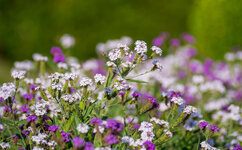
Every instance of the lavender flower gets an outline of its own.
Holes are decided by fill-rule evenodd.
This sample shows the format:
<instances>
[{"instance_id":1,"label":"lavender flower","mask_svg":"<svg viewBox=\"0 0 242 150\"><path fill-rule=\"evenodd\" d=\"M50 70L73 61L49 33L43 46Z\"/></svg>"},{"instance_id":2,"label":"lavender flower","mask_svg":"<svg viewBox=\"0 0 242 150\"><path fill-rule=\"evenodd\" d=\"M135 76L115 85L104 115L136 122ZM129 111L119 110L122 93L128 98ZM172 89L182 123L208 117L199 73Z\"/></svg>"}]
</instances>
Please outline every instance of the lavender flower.
<instances>
[{"instance_id":1,"label":"lavender flower","mask_svg":"<svg viewBox=\"0 0 242 150\"><path fill-rule=\"evenodd\" d=\"M35 115L31 115L27 117L27 119L29 122L33 121L33 122L37 120L37 117Z\"/></svg>"},{"instance_id":2,"label":"lavender flower","mask_svg":"<svg viewBox=\"0 0 242 150\"><path fill-rule=\"evenodd\" d=\"M55 53L53 61L56 63L62 62L63 64L65 62L65 58L64 54L58 54L60 53L56 54Z\"/></svg>"},{"instance_id":3,"label":"lavender flower","mask_svg":"<svg viewBox=\"0 0 242 150\"><path fill-rule=\"evenodd\" d=\"M87 142L86 141L84 150L94 150L93 144L89 142Z\"/></svg>"},{"instance_id":4,"label":"lavender flower","mask_svg":"<svg viewBox=\"0 0 242 150\"><path fill-rule=\"evenodd\" d=\"M73 142L75 147L77 148L81 146L84 146L84 140L81 138L77 136L72 140Z\"/></svg>"},{"instance_id":5,"label":"lavender flower","mask_svg":"<svg viewBox=\"0 0 242 150\"><path fill-rule=\"evenodd\" d=\"M108 128L112 129L113 131L118 132L122 131L123 125L119 122L115 120L108 119L105 127Z\"/></svg>"},{"instance_id":6,"label":"lavender flower","mask_svg":"<svg viewBox=\"0 0 242 150\"><path fill-rule=\"evenodd\" d=\"M60 47L52 47L51 50L51 54L55 55L56 54L62 54L62 51Z\"/></svg>"},{"instance_id":7,"label":"lavender flower","mask_svg":"<svg viewBox=\"0 0 242 150\"><path fill-rule=\"evenodd\" d=\"M212 132L218 132L219 130L218 126L216 125L210 125L209 128Z\"/></svg>"},{"instance_id":8,"label":"lavender flower","mask_svg":"<svg viewBox=\"0 0 242 150\"><path fill-rule=\"evenodd\" d=\"M48 130L51 131L55 132L60 129L59 126L55 125L53 125L49 127Z\"/></svg>"},{"instance_id":9,"label":"lavender flower","mask_svg":"<svg viewBox=\"0 0 242 150\"><path fill-rule=\"evenodd\" d=\"M62 139L64 142L69 142L70 141L69 136L70 136L69 133L65 132L66 131L61 131Z\"/></svg>"},{"instance_id":10,"label":"lavender flower","mask_svg":"<svg viewBox=\"0 0 242 150\"><path fill-rule=\"evenodd\" d=\"M201 121L199 124L200 129L203 130L209 125L209 123L205 121Z\"/></svg>"},{"instance_id":11,"label":"lavender flower","mask_svg":"<svg viewBox=\"0 0 242 150\"><path fill-rule=\"evenodd\" d=\"M24 98L27 100L32 100L33 99L33 95L29 93L25 93L27 94L24 94Z\"/></svg>"},{"instance_id":12,"label":"lavender flower","mask_svg":"<svg viewBox=\"0 0 242 150\"><path fill-rule=\"evenodd\" d=\"M110 145L118 143L116 136L112 134L108 135L107 134L106 139L107 143Z\"/></svg>"},{"instance_id":13,"label":"lavender flower","mask_svg":"<svg viewBox=\"0 0 242 150\"><path fill-rule=\"evenodd\" d=\"M94 118L89 122L92 124L96 124L101 125L102 124L102 120L98 118Z\"/></svg>"},{"instance_id":14,"label":"lavender flower","mask_svg":"<svg viewBox=\"0 0 242 150\"><path fill-rule=\"evenodd\" d=\"M176 47L180 46L180 40L178 39L171 39L170 42L171 45Z\"/></svg>"},{"instance_id":15,"label":"lavender flower","mask_svg":"<svg viewBox=\"0 0 242 150\"><path fill-rule=\"evenodd\" d=\"M151 141L147 141L143 143L143 145L146 149L147 150L155 150L156 148L156 147Z\"/></svg>"},{"instance_id":16,"label":"lavender flower","mask_svg":"<svg viewBox=\"0 0 242 150\"><path fill-rule=\"evenodd\" d=\"M24 104L21 108L21 112L25 113L29 113L29 109L28 111L29 106L26 104Z\"/></svg>"}]
</instances>

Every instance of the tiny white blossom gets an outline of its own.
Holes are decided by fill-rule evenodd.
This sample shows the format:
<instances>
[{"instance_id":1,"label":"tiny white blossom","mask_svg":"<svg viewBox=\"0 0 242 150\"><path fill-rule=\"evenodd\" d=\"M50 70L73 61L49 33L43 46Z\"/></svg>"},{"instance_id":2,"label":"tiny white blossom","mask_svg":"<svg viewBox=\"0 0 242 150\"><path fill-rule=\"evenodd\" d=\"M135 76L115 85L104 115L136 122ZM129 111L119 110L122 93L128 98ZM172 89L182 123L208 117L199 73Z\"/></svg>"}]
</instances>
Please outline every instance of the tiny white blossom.
<instances>
[{"instance_id":1,"label":"tiny white blossom","mask_svg":"<svg viewBox=\"0 0 242 150\"><path fill-rule=\"evenodd\" d=\"M106 80L106 77L104 75L100 74L96 74L94 77L95 83L102 84L104 84Z\"/></svg>"},{"instance_id":2,"label":"tiny white blossom","mask_svg":"<svg viewBox=\"0 0 242 150\"><path fill-rule=\"evenodd\" d=\"M135 43L135 49L134 50L139 54L144 55L147 51L147 44L143 41L137 40Z\"/></svg>"},{"instance_id":3,"label":"tiny white blossom","mask_svg":"<svg viewBox=\"0 0 242 150\"><path fill-rule=\"evenodd\" d=\"M48 57L43 56L40 54L36 54L38 53L34 54L33 55L33 59L36 61L41 61L45 62L48 61Z\"/></svg>"},{"instance_id":4,"label":"tiny white blossom","mask_svg":"<svg viewBox=\"0 0 242 150\"><path fill-rule=\"evenodd\" d=\"M19 80L24 78L26 73L26 71L23 71L13 70L11 74L11 76L15 79Z\"/></svg>"},{"instance_id":5,"label":"tiny white blossom","mask_svg":"<svg viewBox=\"0 0 242 150\"><path fill-rule=\"evenodd\" d=\"M204 141L200 143L202 149L203 147L204 149L205 150L220 150L216 148L211 146L205 141Z\"/></svg>"},{"instance_id":6,"label":"tiny white blossom","mask_svg":"<svg viewBox=\"0 0 242 150\"><path fill-rule=\"evenodd\" d=\"M196 108L192 106L188 105L188 107L187 105L183 111L184 113L189 114L196 113L197 112L197 108Z\"/></svg>"},{"instance_id":7,"label":"tiny white blossom","mask_svg":"<svg viewBox=\"0 0 242 150\"><path fill-rule=\"evenodd\" d=\"M61 69L68 69L68 67L66 63L63 63L61 62L57 64L57 67Z\"/></svg>"},{"instance_id":8,"label":"tiny white blossom","mask_svg":"<svg viewBox=\"0 0 242 150\"><path fill-rule=\"evenodd\" d=\"M1 141L0 146L4 149L10 148L10 144L9 143L2 142Z\"/></svg>"},{"instance_id":9,"label":"tiny white blossom","mask_svg":"<svg viewBox=\"0 0 242 150\"><path fill-rule=\"evenodd\" d=\"M81 123L83 124L78 124L77 129L80 133L87 133L89 129L89 126L87 124Z\"/></svg>"},{"instance_id":10,"label":"tiny white blossom","mask_svg":"<svg viewBox=\"0 0 242 150\"><path fill-rule=\"evenodd\" d=\"M118 49L114 49L108 53L110 54L108 55L110 60L113 61L117 60L117 59L121 58L121 51Z\"/></svg>"},{"instance_id":11,"label":"tiny white blossom","mask_svg":"<svg viewBox=\"0 0 242 150\"><path fill-rule=\"evenodd\" d=\"M171 99L171 103L172 102L180 106L181 105L185 102L181 97L174 97Z\"/></svg>"},{"instance_id":12,"label":"tiny white blossom","mask_svg":"<svg viewBox=\"0 0 242 150\"><path fill-rule=\"evenodd\" d=\"M71 46L75 45L75 41L74 37L68 34L64 34L61 38L60 41L62 46L66 48L73 47Z\"/></svg>"},{"instance_id":13,"label":"tiny white blossom","mask_svg":"<svg viewBox=\"0 0 242 150\"><path fill-rule=\"evenodd\" d=\"M80 86L84 87L85 86L91 86L93 82L91 81L93 80L87 77L83 77L80 82Z\"/></svg>"},{"instance_id":14,"label":"tiny white blossom","mask_svg":"<svg viewBox=\"0 0 242 150\"><path fill-rule=\"evenodd\" d=\"M109 67L115 67L116 66L115 63L111 62L112 61L107 61L106 65Z\"/></svg>"},{"instance_id":15,"label":"tiny white blossom","mask_svg":"<svg viewBox=\"0 0 242 150\"><path fill-rule=\"evenodd\" d=\"M25 70L29 70L33 69L34 66L32 61L26 60L25 61L19 62L15 62L14 65L16 69Z\"/></svg>"},{"instance_id":16,"label":"tiny white blossom","mask_svg":"<svg viewBox=\"0 0 242 150\"><path fill-rule=\"evenodd\" d=\"M161 56L162 55L162 51L159 47L155 46L153 46L152 45L151 50L157 54L157 55Z\"/></svg>"}]
</instances>

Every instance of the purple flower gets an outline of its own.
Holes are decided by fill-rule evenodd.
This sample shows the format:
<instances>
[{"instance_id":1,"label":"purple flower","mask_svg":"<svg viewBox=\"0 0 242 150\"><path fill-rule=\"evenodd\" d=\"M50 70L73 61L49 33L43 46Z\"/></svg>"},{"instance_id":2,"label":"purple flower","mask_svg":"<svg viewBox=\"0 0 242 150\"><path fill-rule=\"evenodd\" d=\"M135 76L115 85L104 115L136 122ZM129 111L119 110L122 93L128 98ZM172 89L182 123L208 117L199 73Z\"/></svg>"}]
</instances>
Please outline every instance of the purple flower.
<instances>
[{"instance_id":1,"label":"purple flower","mask_svg":"<svg viewBox=\"0 0 242 150\"><path fill-rule=\"evenodd\" d=\"M143 96L144 98L149 100L151 102L152 108L158 108L159 107L159 103L155 100L157 99L147 94L144 94Z\"/></svg>"},{"instance_id":2,"label":"purple flower","mask_svg":"<svg viewBox=\"0 0 242 150\"><path fill-rule=\"evenodd\" d=\"M238 143L234 148L233 150L242 150L242 148Z\"/></svg>"},{"instance_id":3,"label":"purple flower","mask_svg":"<svg viewBox=\"0 0 242 150\"><path fill-rule=\"evenodd\" d=\"M156 146L151 142L149 141L147 141L142 144L145 146L146 150L155 150Z\"/></svg>"},{"instance_id":4,"label":"purple flower","mask_svg":"<svg viewBox=\"0 0 242 150\"><path fill-rule=\"evenodd\" d=\"M136 92L133 92L132 96L134 97L132 98L136 98L136 99L141 96L141 93L137 92L139 91L134 91Z\"/></svg>"},{"instance_id":5,"label":"purple flower","mask_svg":"<svg viewBox=\"0 0 242 150\"><path fill-rule=\"evenodd\" d=\"M71 93L74 93L76 90L74 88L70 88Z\"/></svg>"},{"instance_id":6,"label":"purple flower","mask_svg":"<svg viewBox=\"0 0 242 150\"><path fill-rule=\"evenodd\" d=\"M108 135L107 134L106 139L107 143L110 145L118 143L116 136L112 134Z\"/></svg>"},{"instance_id":7,"label":"purple flower","mask_svg":"<svg viewBox=\"0 0 242 150\"><path fill-rule=\"evenodd\" d=\"M83 150L94 150L93 144L89 142L86 142L85 145L85 149Z\"/></svg>"},{"instance_id":8,"label":"purple flower","mask_svg":"<svg viewBox=\"0 0 242 150\"><path fill-rule=\"evenodd\" d=\"M20 148L17 150L27 150L24 148Z\"/></svg>"},{"instance_id":9,"label":"purple flower","mask_svg":"<svg viewBox=\"0 0 242 150\"><path fill-rule=\"evenodd\" d=\"M140 125L134 125L134 129L139 129L140 127Z\"/></svg>"},{"instance_id":10,"label":"purple flower","mask_svg":"<svg viewBox=\"0 0 242 150\"><path fill-rule=\"evenodd\" d=\"M27 100L32 100L33 99L33 95L29 93L25 93L27 94L24 94L24 98Z\"/></svg>"},{"instance_id":11,"label":"purple flower","mask_svg":"<svg viewBox=\"0 0 242 150\"><path fill-rule=\"evenodd\" d=\"M34 89L38 86L34 85L30 85L29 88L31 90L36 90Z\"/></svg>"},{"instance_id":12,"label":"purple flower","mask_svg":"<svg viewBox=\"0 0 242 150\"><path fill-rule=\"evenodd\" d=\"M170 42L171 46L177 46L175 47L180 46L180 40L178 39L171 39Z\"/></svg>"},{"instance_id":13,"label":"purple flower","mask_svg":"<svg viewBox=\"0 0 242 150\"><path fill-rule=\"evenodd\" d=\"M160 37L155 37L157 38L153 39L152 44L155 46L159 47L163 44L164 40L163 37L159 36Z\"/></svg>"},{"instance_id":14,"label":"purple flower","mask_svg":"<svg viewBox=\"0 0 242 150\"><path fill-rule=\"evenodd\" d=\"M6 112L10 112L11 110L11 108L5 104L4 105L4 111Z\"/></svg>"},{"instance_id":15,"label":"purple flower","mask_svg":"<svg viewBox=\"0 0 242 150\"><path fill-rule=\"evenodd\" d=\"M199 124L200 129L202 130L206 128L209 124L209 123L205 121L201 121Z\"/></svg>"},{"instance_id":16,"label":"purple flower","mask_svg":"<svg viewBox=\"0 0 242 150\"><path fill-rule=\"evenodd\" d=\"M49 127L48 130L51 131L55 132L60 129L59 126L55 125L53 125Z\"/></svg>"},{"instance_id":17,"label":"purple flower","mask_svg":"<svg viewBox=\"0 0 242 150\"><path fill-rule=\"evenodd\" d=\"M215 78L213 74L212 69L213 61L210 59L206 59L204 64L203 65L203 72L204 74L208 79L213 80Z\"/></svg>"},{"instance_id":18,"label":"purple flower","mask_svg":"<svg viewBox=\"0 0 242 150\"><path fill-rule=\"evenodd\" d=\"M195 38L191 35L187 33L183 33L181 36L183 40L184 40L188 43L195 43Z\"/></svg>"},{"instance_id":19,"label":"purple flower","mask_svg":"<svg viewBox=\"0 0 242 150\"><path fill-rule=\"evenodd\" d=\"M60 53L56 54L55 53L53 61L56 63L61 62L65 63L63 62L65 62L65 58L64 54L58 54Z\"/></svg>"},{"instance_id":20,"label":"purple flower","mask_svg":"<svg viewBox=\"0 0 242 150\"><path fill-rule=\"evenodd\" d=\"M26 104L24 104L21 108L21 112L25 113L29 113L29 109L28 111L29 106Z\"/></svg>"},{"instance_id":21,"label":"purple flower","mask_svg":"<svg viewBox=\"0 0 242 150\"><path fill-rule=\"evenodd\" d=\"M212 132L218 132L219 130L218 126L216 125L210 125L209 128Z\"/></svg>"},{"instance_id":22,"label":"purple flower","mask_svg":"<svg viewBox=\"0 0 242 150\"><path fill-rule=\"evenodd\" d=\"M4 100L2 99L4 98L0 97L0 103Z\"/></svg>"},{"instance_id":23,"label":"purple flower","mask_svg":"<svg viewBox=\"0 0 242 150\"><path fill-rule=\"evenodd\" d=\"M181 69L178 73L178 78L181 79L185 78L186 76L186 72L182 70Z\"/></svg>"},{"instance_id":24,"label":"purple flower","mask_svg":"<svg viewBox=\"0 0 242 150\"><path fill-rule=\"evenodd\" d=\"M122 131L123 127L123 125L119 122L115 120L108 119L106 125L105 126L106 128L110 128L114 131L118 132Z\"/></svg>"},{"instance_id":25,"label":"purple flower","mask_svg":"<svg viewBox=\"0 0 242 150\"><path fill-rule=\"evenodd\" d=\"M61 131L62 139L64 142L69 142L70 141L69 136L70 136L69 133L65 132L66 131Z\"/></svg>"},{"instance_id":26,"label":"purple flower","mask_svg":"<svg viewBox=\"0 0 242 150\"><path fill-rule=\"evenodd\" d=\"M60 47L52 47L51 50L51 54L55 55L56 54L62 54L62 51Z\"/></svg>"},{"instance_id":27,"label":"purple flower","mask_svg":"<svg viewBox=\"0 0 242 150\"><path fill-rule=\"evenodd\" d=\"M33 121L33 122L37 120L37 117L35 115L31 115L27 117L27 119L29 122Z\"/></svg>"},{"instance_id":28,"label":"purple flower","mask_svg":"<svg viewBox=\"0 0 242 150\"><path fill-rule=\"evenodd\" d=\"M188 49L187 53L189 57L191 57L196 56L197 52L194 48L189 48L191 49Z\"/></svg>"},{"instance_id":29,"label":"purple flower","mask_svg":"<svg viewBox=\"0 0 242 150\"><path fill-rule=\"evenodd\" d=\"M76 148L77 148L84 145L84 140L81 138L77 136L72 140Z\"/></svg>"},{"instance_id":30,"label":"purple flower","mask_svg":"<svg viewBox=\"0 0 242 150\"><path fill-rule=\"evenodd\" d=\"M98 118L94 118L89 122L92 124L97 124L101 125L102 124L102 120Z\"/></svg>"}]
</instances>

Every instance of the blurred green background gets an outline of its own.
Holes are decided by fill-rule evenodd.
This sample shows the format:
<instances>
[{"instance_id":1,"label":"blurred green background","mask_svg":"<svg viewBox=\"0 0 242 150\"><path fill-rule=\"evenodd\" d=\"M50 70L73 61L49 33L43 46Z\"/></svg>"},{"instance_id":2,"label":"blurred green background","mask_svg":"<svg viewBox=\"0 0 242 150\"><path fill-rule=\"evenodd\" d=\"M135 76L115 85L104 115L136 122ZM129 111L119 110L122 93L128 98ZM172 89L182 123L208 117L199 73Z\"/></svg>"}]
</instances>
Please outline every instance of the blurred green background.
<instances>
[{"instance_id":1,"label":"blurred green background","mask_svg":"<svg viewBox=\"0 0 242 150\"><path fill-rule=\"evenodd\" d=\"M223 59L223 54L235 46L241 46L242 42L242 1L240 0L144 0L33 0L0 0L0 83L9 80L10 74L10 68L15 60L31 59L32 53L37 52L48 55L51 47L59 45L59 38L66 33L73 35L76 40L76 45L72 49L72 54L83 60L93 57L95 57L95 48L97 43L104 42L109 39L115 39L125 35L129 36L135 40L140 39L151 42L153 38L163 31L169 32L172 37L178 37L181 32L188 32L194 35L197 40L198 49L201 55L217 59Z\"/></svg>"}]
</instances>

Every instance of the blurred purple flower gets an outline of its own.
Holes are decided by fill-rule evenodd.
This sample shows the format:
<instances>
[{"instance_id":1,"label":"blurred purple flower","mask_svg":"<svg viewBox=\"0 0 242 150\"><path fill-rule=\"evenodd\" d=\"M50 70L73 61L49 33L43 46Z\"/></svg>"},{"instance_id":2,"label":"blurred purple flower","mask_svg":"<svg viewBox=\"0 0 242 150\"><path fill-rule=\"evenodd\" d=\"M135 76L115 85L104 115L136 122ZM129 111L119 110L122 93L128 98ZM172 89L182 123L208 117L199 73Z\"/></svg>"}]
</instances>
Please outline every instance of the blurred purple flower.
<instances>
[{"instance_id":1,"label":"blurred purple flower","mask_svg":"<svg viewBox=\"0 0 242 150\"><path fill-rule=\"evenodd\" d=\"M49 127L48 130L51 131L55 132L60 129L59 126L55 125L53 125Z\"/></svg>"},{"instance_id":2,"label":"blurred purple flower","mask_svg":"<svg viewBox=\"0 0 242 150\"><path fill-rule=\"evenodd\" d=\"M156 147L151 141L147 141L143 143L143 144L146 149L147 150L155 150L156 148Z\"/></svg>"},{"instance_id":3,"label":"blurred purple flower","mask_svg":"<svg viewBox=\"0 0 242 150\"><path fill-rule=\"evenodd\" d=\"M29 122L33 121L33 122L37 120L37 117L35 115L31 115L27 117L27 119Z\"/></svg>"},{"instance_id":4,"label":"blurred purple flower","mask_svg":"<svg viewBox=\"0 0 242 150\"><path fill-rule=\"evenodd\" d=\"M62 51L60 47L52 47L51 50L51 54L55 55L56 54L62 54Z\"/></svg>"},{"instance_id":5,"label":"blurred purple flower","mask_svg":"<svg viewBox=\"0 0 242 150\"><path fill-rule=\"evenodd\" d=\"M178 39L171 39L170 41L170 45L173 46L177 47L180 46L180 40Z\"/></svg>"},{"instance_id":6,"label":"blurred purple flower","mask_svg":"<svg viewBox=\"0 0 242 150\"><path fill-rule=\"evenodd\" d=\"M89 122L92 124L97 124L101 125L102 124L102 120L98 118L94 118Z\"/></svg>"},{"instance_id":7,"label":"blurred purple flower","mask_svg":"<svg viewBox=\"0 0 242 150\"><path fill-rule=\"evenodd\" d=\"M106 139L107 143L110 145L118 143L116 136L112 134L108 135L107 134Z\"/></svg>"},{"instance_id":8,"label":"blurred purple flower","mask_svg":"<svg viewBox=\"0 0 242 150\"><path fill-rule=\"evenodd\" d=\"M64 63L65 62L65 58L64 54L55 54L54 57L53 61L56 63L63 62Z\"/></svg>"},{"instance_id":9,"label":"blurred purple flower","mask_svg":"<svg viewBox=\"0 0 242 150\"><path fill-rule=\"evenodd\" d=\"M72 140L73 142L75 147L77 148L84 145L84 140L81 138L77 136Z\"/></svg>"},{"instance_id":10,"label":"blurred purple flower","mask_svg":"<svg viewBox=\"0 0 242 150\"><path fill-rule=\"evenodd\" d=\"M25 93L27 94L24 94L24 98L27 100L32 100L33 99L33 95L29 93Z\"/></svg>"},{"instance_id":11,"label":"blurred purple flower","mask_svg":"<svg viewBox=\"0 0 242 150\"><path fill-rule=\"evenodd\" d=\"M26 104L24 104L21 108L21 112L25 113L29 113L29 109L28 111L29 106Z\"/></svg>"},{"instance_id":12,"label":"blurred purple flower","mask_svg":"<svg viewBox=\"0 0 242 150\"><path fill-rule=\"evenodd\" d=\"M86 141L84 150L94 150L93 144L89 142L87 142Z\"/></svg>"},{"instance_id":13,"label":"blurred purple flower","mask_svg":"<svg viewBox=\"0 0 242 150\"><path fill-rule=\"evenodd\" d=\"M182 33L181 35L182 39L186 41L188 43L192 43L190 44L195 43L195 38L191 35L187 33Z\"/></svg>"},{"instance_id":14,"label":"blurred purple flower","mask_svg":"<svg viewBox=\"0 0 242 150\"><path fill-rule=\"evenodd\" d=\"M62 139L64 142L69 142L70 141L69 136L70 136L69 133L65 132L66 131L61 131Z\"/></svg>"},{"instance_id":15,"label":"blurred purple flower","mask_svg":"<svg viewBox=\"0 0 242 150\"><path fill-rule=\"evenodd\" d=\"M218 132L219 130L219 129L217 125L211 125L210 124L209 129L214 132Z\"/></svg>"}]
</instances>

